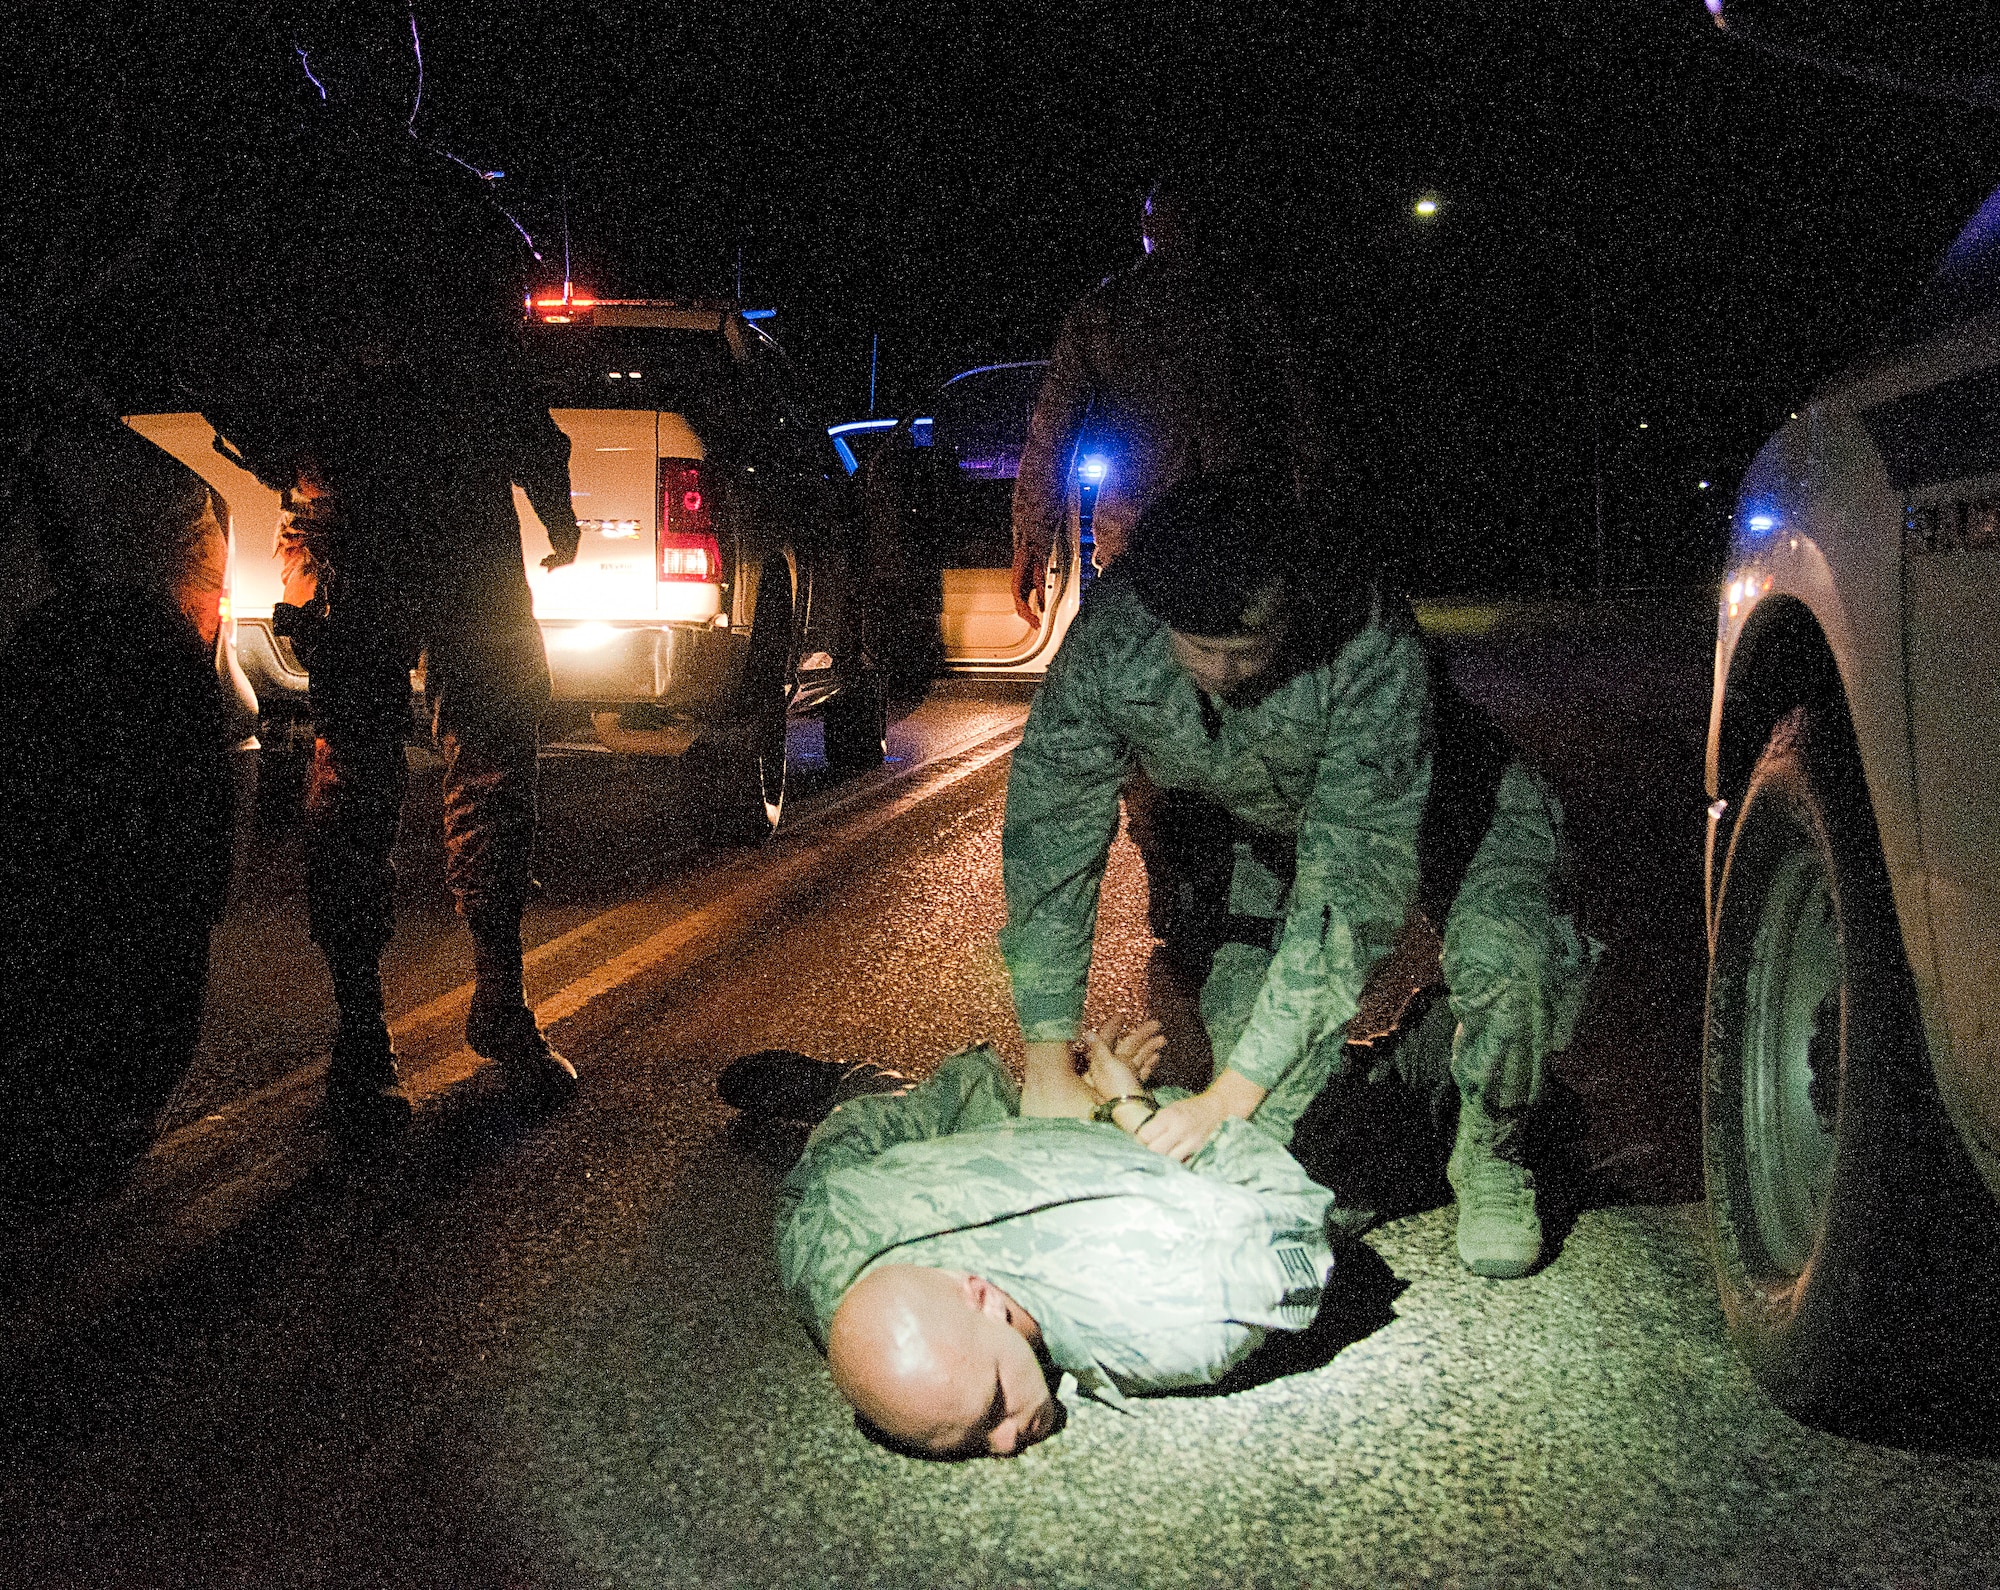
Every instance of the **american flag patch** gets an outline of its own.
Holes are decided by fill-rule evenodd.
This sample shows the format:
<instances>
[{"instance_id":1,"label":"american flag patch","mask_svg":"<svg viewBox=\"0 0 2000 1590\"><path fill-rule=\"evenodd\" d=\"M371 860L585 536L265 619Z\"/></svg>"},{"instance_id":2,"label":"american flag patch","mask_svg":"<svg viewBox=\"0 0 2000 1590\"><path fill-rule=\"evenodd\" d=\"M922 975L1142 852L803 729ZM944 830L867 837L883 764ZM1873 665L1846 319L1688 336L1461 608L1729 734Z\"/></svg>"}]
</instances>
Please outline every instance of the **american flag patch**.
<instances>
[{"instance_id":1,"label":"american flag patch","mask_svg":"<svg viewBox=\"0 0 2000 1590\"><path fill-rule=\"evenodd\" d=\"M1275 1250L1278 1258L1288 1277L1298 1285L1317 1289L1321 1281L1318 1271L1305 1247L1294 1244L1279 1244Z\"/></svg>"}]
</instances>

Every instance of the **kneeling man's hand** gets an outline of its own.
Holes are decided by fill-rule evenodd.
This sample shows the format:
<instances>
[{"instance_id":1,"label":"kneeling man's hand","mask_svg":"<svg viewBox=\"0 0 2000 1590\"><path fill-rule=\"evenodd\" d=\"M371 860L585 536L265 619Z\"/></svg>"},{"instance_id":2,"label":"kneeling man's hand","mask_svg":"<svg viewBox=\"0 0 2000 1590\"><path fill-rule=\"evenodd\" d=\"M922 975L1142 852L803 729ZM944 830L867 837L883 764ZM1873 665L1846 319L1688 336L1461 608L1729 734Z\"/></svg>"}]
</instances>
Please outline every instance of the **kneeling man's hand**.
<instances>
[{"instance_id":1,"label":"kneeling man's hand","mask_svg":"<svg viewBox=\"0 0 2000 1590\"><path fill-rule=\"evenodd\" d=\"M1229 1113L1210 1093L1204 1092L1164 1106L1134 1134L1141 1144L1167 1157L1184 1163L1203 1147Z\"/></svg>"},{"instance_id":2,"label":"kneeling man's hand","mask_svg":"<svg viewBox=\"0 0 2000 1590\"><path fill-rule=\"evenodd\" d=\"M1165 1105L1135 1133L1138 1142L1169 1158L1185 1163L1207 1143L1226 1119L1249 1119L1266 1095L1266 1090L1233 1070L1224 1069L1203 1093Z\"/></svg>"}]
</instances>

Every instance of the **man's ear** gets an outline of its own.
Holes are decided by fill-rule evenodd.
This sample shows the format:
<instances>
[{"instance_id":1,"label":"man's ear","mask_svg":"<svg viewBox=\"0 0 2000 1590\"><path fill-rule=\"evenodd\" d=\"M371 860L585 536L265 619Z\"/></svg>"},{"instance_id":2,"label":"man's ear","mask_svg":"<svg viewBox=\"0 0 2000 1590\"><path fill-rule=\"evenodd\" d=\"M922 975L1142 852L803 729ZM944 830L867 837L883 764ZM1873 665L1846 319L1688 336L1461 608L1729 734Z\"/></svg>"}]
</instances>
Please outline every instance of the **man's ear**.
<instances>
[{"instance_id":1,"label":"man's ear","mask_svg":"<svg viewBox=\"0 0 2000 1590\"><path fill-rule=\"evenodd\" d=\"M968 1305L976 1312L987 1315L1004 1324L1008 1323L1006 1305L997 1289L988 1281L976 1275L968 1274L961 1284L961 1293Z\"/></svg>"}]
</instances>

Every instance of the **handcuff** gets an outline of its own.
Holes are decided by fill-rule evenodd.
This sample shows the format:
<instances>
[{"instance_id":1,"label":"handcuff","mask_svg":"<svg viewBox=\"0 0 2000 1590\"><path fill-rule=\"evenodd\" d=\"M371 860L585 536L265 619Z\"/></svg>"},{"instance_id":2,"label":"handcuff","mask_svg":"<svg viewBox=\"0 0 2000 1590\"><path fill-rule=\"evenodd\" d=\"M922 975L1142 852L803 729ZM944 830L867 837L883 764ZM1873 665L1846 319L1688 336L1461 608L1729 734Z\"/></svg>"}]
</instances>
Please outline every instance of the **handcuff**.
<instances>
[{"instance_id":1,"label":"handcuff","mask_svg":"<svg viewBox=\"0 0 2000 1590\"><path fill-rule=\"evenodd\" d=\"M1158 1101L1150 1089L1142 1089L1138 1092L1123 1094L1104 1100L1093 1109L1090 1118L1095 1123L1116 1125L1114 1114L1117 1105L1126 1102L1138 1102L1144 1104L1152 1114L1157 1114L1160 1108Z\"/></svg>"}]
</instances>

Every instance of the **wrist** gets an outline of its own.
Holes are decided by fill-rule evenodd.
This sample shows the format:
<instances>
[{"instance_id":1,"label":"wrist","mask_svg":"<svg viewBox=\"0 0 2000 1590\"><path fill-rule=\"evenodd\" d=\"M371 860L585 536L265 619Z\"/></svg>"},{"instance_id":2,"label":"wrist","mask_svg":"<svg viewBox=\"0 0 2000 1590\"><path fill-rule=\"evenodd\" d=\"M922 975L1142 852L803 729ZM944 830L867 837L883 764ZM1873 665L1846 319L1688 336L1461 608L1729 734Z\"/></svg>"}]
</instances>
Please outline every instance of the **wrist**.
<instances>
[{"instance_id":1,"label":"wrist","mask_svg":"<svg viewBox=\"0 0 2000 1590\"><path fill-rule=\"evenodd\" d=\"M1247 1121L1268 1094L1267 1090L1232 1069L1225 1069L1215 1077L1203 1094L1220 1116Z\"/></svg>"},{"instance_id":2,"label":"wrist","mask_svg":"<svg viewBox=\"0 0 2000 1590\"><path fill-rule=\"evenodd\" d=\"M1058 1085L1078 1077L1075 1039L1028 1041L1024 1047L1024 1071L1026 1079L1032 1083L1054 1083Z\"/></svg>"},{"instance_id":3,"label":"wrist","mask_svg":"<svg viewBox=\"0 0 2000 1590\"><path fill-rule=\"evenodd\" d=\"M1096 1122L1115 1125L1129 1134L1133 1133L1158 1111L1160 1105L1150 1090L1141 1087L1113 1095L1102 1100L1093 1111L1091 1119Z\"/></svg>"},{"instance_id":4,"label":"wrist","mask_svg":"<svg viewBox=\"0 0 2000 1590\"><path fill-rule=\"evenodd\" d=\"M1097 1096L1077 1072L1070 1042L1029 1043L1026 1047L1023 1082L1020 1098L1020 1113L1024 1116L1088 1118L1097 1103Z\"/></svg>"}]
</instances>

